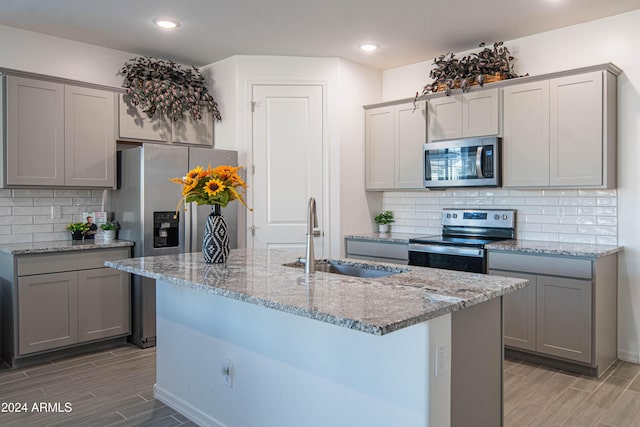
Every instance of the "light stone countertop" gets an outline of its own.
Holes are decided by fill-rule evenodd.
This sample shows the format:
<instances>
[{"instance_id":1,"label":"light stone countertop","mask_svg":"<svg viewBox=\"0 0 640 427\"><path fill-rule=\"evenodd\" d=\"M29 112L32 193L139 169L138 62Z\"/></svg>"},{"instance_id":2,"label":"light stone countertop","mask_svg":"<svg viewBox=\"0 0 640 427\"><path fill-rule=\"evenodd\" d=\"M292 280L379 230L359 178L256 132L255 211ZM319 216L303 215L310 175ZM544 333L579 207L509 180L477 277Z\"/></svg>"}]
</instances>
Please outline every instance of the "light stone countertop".
<instances>
[{"instance_id":1,"label":"light stone countertop","mask_svg":"<svg viewBox=\"0 0 640 427\"><path fill-rule=\"evenodd\" d=\"M624 247L611 245L603 245L572 243L565 243L541 241L527 240L517 239L519 240L509 240L493 243L486 246L487 250L495 250L515 252L530 254L537 254L580 257L589 257L593 258L602 257L622 251Z\"/></svg>"},{"instance_id":2,"label":"light stone countertop","mask_svg":"<svg viewBox=\"0 0 640 427\"><path fill-rule=\"evenodd\" d=\"M528 284L527 280L428 268L369 262L364 263L380 270L406 271L399 274L374 279L362 278L319 272L306 278L301 268L282 266L296 260L297 254L291 252L241 249L231 251L227 264L205 264L200 252L183 254L129 259L105 262L106 266L160 280L199 291L210 293L376 335L382 335L467 307L495 298L524 287ZM364 264L360 261L342 259L337 262L352 265Z\"/></svg>"},{"instance_id":3,"label":"light stone countertop","mask_svg":"<svg viewBox=\"0 0 640 427\"><path fill-rule=\"evenodd\" d=\"M344 236L345 239L358 240L363 240L383 242L404 243L408 244L410 239L417 238L425 237L425 234L399 233L392 233L371 233L367 234L347 235Z\"/></svg>"},{"instance_id":4,"label":"light stone countertop","mask_svg":"<svg viewBox=\"0 0 640 427\"><path fill-rule=\"evenodd\" d=\"M43 242L4 244L0 245L0 252L15 255L30 254L47 253L72 251L91 250L133 246L134 242L123 240L113 240L107 241L99 239L79 241L74 241L70 239L68 240Z\"/></svg>"}]
</instances>

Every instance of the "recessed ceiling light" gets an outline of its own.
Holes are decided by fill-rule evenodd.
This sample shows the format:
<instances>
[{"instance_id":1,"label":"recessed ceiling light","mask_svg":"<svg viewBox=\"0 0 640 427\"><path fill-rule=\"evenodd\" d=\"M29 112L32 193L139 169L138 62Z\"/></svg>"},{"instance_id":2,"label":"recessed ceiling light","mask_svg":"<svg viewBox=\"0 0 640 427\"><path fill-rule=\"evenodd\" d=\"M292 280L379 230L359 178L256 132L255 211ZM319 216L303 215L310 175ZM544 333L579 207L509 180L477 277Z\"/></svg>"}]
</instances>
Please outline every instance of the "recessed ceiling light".
<instances>
[{"instance_id":1,"label":"recessed ceiling light","mask_svg":"<svg viewBox=\"0 0 640 427\"><path fill-rule=\"evenodd\" d=\"M174 29L180 26L179 22L174 20L161 18L157 18L153 20L154 24L155 24L160 27L166 29Z\"/></svg>"},{"instance_id":2,"label":"recessed ceiling light","mask_svg":"<svg viewBox=\"0 0 640 427\"><path fill-rule=\"evenodd\" d=\"M363 43L365 44L361 44L359 47L362 51L369 52L370 52L374 51L378 49L378 45L371 43Z\"/></svg>"}]
</instances>

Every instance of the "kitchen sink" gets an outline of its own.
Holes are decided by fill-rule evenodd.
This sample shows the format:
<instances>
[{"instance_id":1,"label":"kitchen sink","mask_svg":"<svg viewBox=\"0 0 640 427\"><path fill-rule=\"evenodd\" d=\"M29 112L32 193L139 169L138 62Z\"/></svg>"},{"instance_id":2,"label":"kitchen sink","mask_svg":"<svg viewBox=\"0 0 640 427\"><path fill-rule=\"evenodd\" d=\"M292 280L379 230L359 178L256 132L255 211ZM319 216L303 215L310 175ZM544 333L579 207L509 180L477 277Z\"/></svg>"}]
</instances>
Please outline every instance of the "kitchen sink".
<instances>
[{"instance_id":1,"label":"kitchen sink","mask_svg":"<svg viewBox=\"0 0 640 427\"><path fill-rule=\"evenodd\" d=\"M324 259L315 261L315 271L318 272L330 273L355 277L368 278L376 278L388 276L409 271L406 269L368 264L348 262L338 260ZM305 260L299 260L293 263L282 264L287 267L304 268L305 264Z\"/></svg>"}]
</instances>

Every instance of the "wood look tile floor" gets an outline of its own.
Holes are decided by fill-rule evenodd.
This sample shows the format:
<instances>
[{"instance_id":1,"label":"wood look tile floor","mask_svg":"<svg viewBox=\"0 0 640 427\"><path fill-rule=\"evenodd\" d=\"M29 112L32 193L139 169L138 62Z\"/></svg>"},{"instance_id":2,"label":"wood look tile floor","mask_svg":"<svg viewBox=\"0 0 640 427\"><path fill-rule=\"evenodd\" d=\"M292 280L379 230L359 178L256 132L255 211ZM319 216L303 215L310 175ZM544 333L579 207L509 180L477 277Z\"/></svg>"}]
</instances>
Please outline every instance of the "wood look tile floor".
<instances>
[{"instance_id":1,"label":"wood look tile floor","mask_svg":"<svg viewBox=\"0 0 640 427\"><path fill-rule=\"evenodd\" d=\"M0 367L0 426L32 427L105 426L196 426L183 416L153 398L153 385L155 381L155 348L141 349L134 346L124 346L110 350L48 362L24 368L12 369ZM640 365L618 361L600 378L592 378L514 360L506 360L504 369L505 393L505 427L573 426L588 427L640 427ZM69 412L38 412L33 409L33 403L58 404L63 411L67 402L72 406ZM28 412L5 412L12 403L26 403Z\"/></svg>"},{"instance_id":2,"label":"wood look tile floor","mask_svg":"<svg viewBox=\"0 0 640 427\"><path fill-rule=\"evenodd\" d=\"M155 381L155 348L143 349L133 346L123 346L110 350L48 362L24 368L12 369L0 366L0 426L33 427L101 426L196 426L185 417L153 398L153 385ZM33 403L58 404L64 411L66 402L71 405L71 412L40 412L33 409ZM27 412L2 412L10 403L27 403Z\"/></svg>"},{"instance_id":3,"label":"wood look tile floor","mask_svg":"<svg viewBox=\"0 0 640 427\"><path fill-rule=\"evenodd\" d=\"M640 365L618 361L599 378L588 377L514 360L506 360L504 367L504 387L505 401L504 405L505 427L574 427L640 427Z\"/></svg>"}]
</instances>

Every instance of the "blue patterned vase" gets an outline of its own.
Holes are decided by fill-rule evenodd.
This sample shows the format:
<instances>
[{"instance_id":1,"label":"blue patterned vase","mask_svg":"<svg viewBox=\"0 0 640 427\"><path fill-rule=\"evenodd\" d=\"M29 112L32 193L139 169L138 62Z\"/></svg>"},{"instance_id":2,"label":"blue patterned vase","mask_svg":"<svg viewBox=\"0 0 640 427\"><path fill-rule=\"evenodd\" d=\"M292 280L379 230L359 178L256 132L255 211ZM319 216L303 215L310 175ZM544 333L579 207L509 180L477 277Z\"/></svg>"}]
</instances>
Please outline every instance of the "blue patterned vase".
<instances>
[{"instance_id":1,"label":"blue patterned vase","mask_svg":"<svg viewBox=\"0 0 640 427\"><path fill-rule=\"evenodd\" d=\"M220 205L212 205L212 212L207 218L205 225L203 238L202 249L204 259L206 263L226 263L230 251L229 244L229 239L227 223L221 213Z\"/></svg>"}]
</instances>

